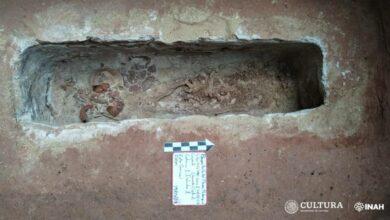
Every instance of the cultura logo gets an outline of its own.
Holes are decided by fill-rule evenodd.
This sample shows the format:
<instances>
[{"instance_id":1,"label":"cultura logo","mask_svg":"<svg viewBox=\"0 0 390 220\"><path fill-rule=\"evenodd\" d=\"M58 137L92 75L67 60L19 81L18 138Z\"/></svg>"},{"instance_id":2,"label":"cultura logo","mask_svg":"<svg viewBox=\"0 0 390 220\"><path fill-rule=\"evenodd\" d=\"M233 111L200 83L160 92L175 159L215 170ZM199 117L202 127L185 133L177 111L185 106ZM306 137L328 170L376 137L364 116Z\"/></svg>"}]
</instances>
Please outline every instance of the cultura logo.
<instances>
[{"instance_id":1,"label":"cultura logo","mask_svg":"<svg viewBox=\"0 0 390 220\"><path fill-rule=\"evenodd\" d=\"M298 203L294 200L288 200L287 202L286 200L285 206L285 208L284 206L286 212L290 214L293 214L297 212L299 208L299 207Z\"/></svg>"},{"instance_id":2,"label":"cultura logo","mask_svg":"<svg viewBox=\"0 0 390 220\"><path fill-rule=\"evenodd\" d=\"M343 207L342 202L328 201L305 201L298 203L297 201L293 200L287 200L285 204L284 208L287 213L292 214L299 212L297 211L304 212L328 212L332 209L343 209Z\"/></svg>"}]
</instances>

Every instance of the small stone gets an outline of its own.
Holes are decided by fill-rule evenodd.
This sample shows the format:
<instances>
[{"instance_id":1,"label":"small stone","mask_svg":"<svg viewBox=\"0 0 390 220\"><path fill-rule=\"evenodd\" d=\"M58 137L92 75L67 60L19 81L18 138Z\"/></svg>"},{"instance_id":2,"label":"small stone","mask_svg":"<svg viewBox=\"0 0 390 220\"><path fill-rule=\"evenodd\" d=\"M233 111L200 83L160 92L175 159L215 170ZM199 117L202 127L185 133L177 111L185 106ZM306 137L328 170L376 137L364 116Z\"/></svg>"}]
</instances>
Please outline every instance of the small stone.
<instances>
[{"instance_id":1,"label":"small stone","mask_svg":"<svg viewBox=\"0 0 390 220\"><path fill-rule=\"evenodd\" d=\"M88 121L88 117L87 112L88 110L93 108L93 105L91 104L87 104L83 106L82 106L79 113L79 117L81 122L86 123Z\"/></svg>"},{"instance_id":2,"label":"small stone","mask_svg":"<svg viewBox=\"0 0 390 220\"><path fill-rule=\"evenodd\" d=\"M93 91L97 93L103 93L107 91L108 91L108 90L110 86L108 83L102 83L98 85L94 85L93 87Z\"/></svg>"},{"instance_id":3,"label":"small stone","mask_svg":"<svg viewBox=\"0 0 390 220\"><path fill-rule=\"evenodd\" d=\"M108 106L106 110L107 110L107 112L111 114L114 117L118 116L121 111L122 111L124 107L124 103L122 101L116 100Z\"/></svg>"}]
</instances>

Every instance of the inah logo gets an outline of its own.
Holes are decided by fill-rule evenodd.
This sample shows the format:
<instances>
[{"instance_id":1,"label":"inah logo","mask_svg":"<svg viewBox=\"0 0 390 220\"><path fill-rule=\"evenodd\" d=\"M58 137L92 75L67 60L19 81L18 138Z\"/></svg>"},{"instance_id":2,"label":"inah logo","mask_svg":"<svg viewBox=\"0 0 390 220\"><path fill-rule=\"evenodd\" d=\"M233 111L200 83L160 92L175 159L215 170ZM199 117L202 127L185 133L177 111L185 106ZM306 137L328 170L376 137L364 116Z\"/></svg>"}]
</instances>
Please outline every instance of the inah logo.
<instances>
[{"instance_id":1,"label":"inah logo","mask_svg":"<svg viewBox=\"0 0 390 220\"><path fill-rule=\"evenodd\" d=\"M356 211L361 212L364 208L364 204L362 202L359 202L355 203L354 207Z\"/></svg>"},{"instance_id":2,"label":"inah logo","mask_svg":"<svg viewBox=\"0 0 390 220\"><path fill-rule=\"evenodd\" d=\"M299 207L298 203L294 200L289 200L285 203L285 207L284 207L286 212L290 214L293 214L297 212L299 208Z\"/></svg>"},{"instance_id":3,"label":"inah logo","mask_svg":"<svg viewBox=\"0 0 390 220\"><path fill-rule=\"evenodd\" d=\"M358 202L356 203L355 203L354 207L356 211L360 212L364 210L384 210L384 204L382 203L374 204Z\"/></svg>"}]
</instances>

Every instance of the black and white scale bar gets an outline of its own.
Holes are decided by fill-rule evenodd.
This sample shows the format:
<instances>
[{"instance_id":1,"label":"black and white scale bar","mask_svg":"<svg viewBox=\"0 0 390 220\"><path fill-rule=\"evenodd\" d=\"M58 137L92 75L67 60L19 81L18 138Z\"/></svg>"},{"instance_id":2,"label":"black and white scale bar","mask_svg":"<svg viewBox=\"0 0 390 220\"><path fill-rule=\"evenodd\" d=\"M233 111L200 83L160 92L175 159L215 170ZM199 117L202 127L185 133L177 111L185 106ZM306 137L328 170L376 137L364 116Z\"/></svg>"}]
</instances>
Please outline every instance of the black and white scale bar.
<instances>
[{"instance_id":1,"label":"black and white scale bar","mask_svg":"<svg viewBox=\"0 0 390 220\"><path fill-rule=\"evenodd\" d=\"M181 152L200 151L207 151L213 147L214 145L214 143L213 143L207 139L200 141L180 142L166 142L164 145L164 152Z\"/></svg>"}]
</instances>

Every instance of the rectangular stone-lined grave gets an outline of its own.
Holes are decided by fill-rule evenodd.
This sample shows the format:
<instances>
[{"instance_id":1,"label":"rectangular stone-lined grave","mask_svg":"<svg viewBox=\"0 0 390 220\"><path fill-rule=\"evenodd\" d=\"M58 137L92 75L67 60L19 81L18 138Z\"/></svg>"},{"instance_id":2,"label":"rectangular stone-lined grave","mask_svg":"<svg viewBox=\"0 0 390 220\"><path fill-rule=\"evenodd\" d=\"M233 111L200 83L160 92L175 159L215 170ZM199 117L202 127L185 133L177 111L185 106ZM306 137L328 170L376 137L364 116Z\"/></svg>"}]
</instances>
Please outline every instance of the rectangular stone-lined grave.
<instances>
[{"instance_id":1,"label":"rectangular stone-lined grave","mask_svg":"<svg viewBox=\"0 0 390 220\"><path fill-rule=\"evenodd\" d=\"M217 42L179 42L168 44L156 41L106 42L87 41L81 42L41 43L27 49L23 52L17 78L20 102L17 108L17 117L32 121L55 125L84 122L121 120L132 118L175 118L180 116L197 115L216 116L226 114L247 114L257 116L273 112L288 112L317 107L323 103L324 93L321 82L322 66L322 54L319 47L311 43L283 41L257 41Z\"/></svg>"}]
</instances>

